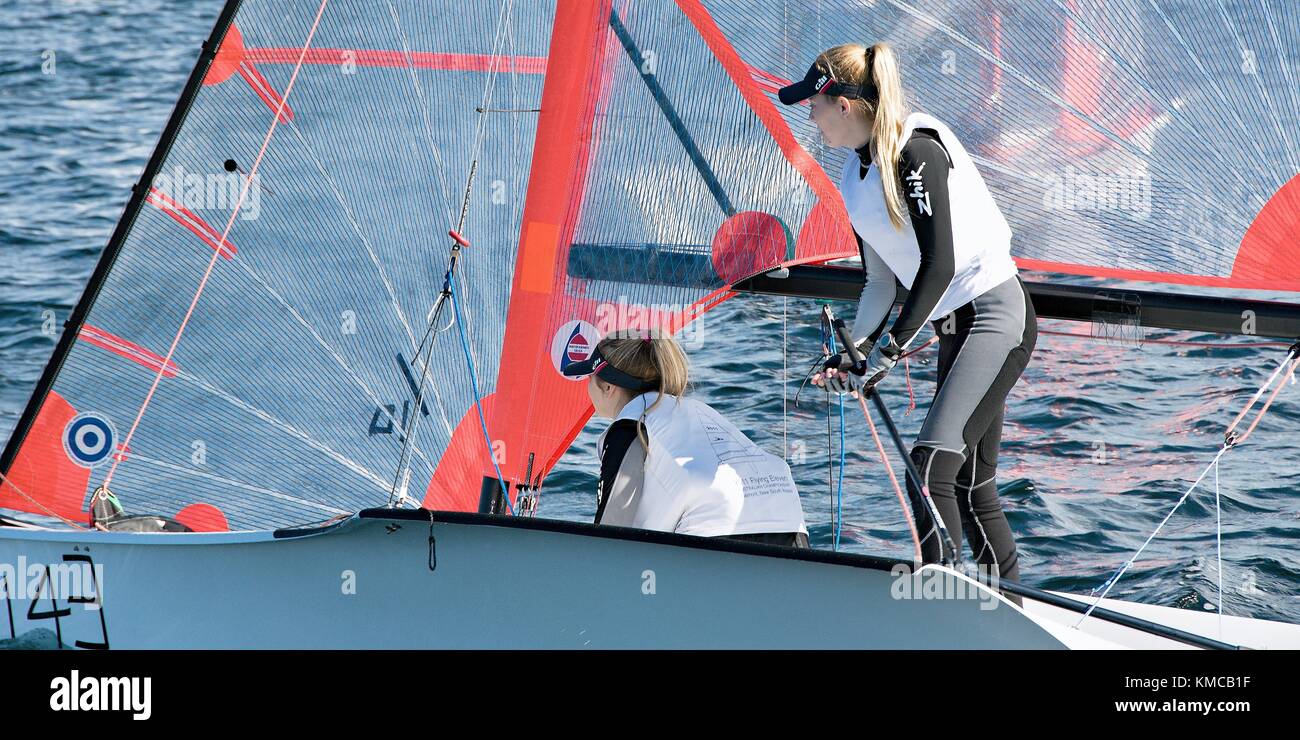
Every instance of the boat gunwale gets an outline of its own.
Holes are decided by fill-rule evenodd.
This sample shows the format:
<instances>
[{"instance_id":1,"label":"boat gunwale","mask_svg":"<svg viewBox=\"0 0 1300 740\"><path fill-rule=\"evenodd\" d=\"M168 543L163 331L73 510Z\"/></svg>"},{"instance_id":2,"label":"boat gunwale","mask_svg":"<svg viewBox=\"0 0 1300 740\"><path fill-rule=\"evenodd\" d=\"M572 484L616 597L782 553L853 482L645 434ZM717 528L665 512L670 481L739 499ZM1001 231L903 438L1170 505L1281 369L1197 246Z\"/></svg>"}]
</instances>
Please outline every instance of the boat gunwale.
<instances>
[{"instance_id":1,"label":"boat gunwale","mask_svg":"<svg viewBox=\"0 0 1300 740\"><path fill-rule=\"evenodd\" d=\"M359 527L364 520L410 522L435 527L439 524L499 527L624 541L851 567L888 572L901 565L921 571L913 561L873 555L798 548L728 539L596 524L576 521L467 512L377 508L362 509L348 518L315 526L298 526L282 529L227 532L143 533L64 529L30 529L5 525L5 520L0 517L0 539L75 542L85 544L204 546L278 542L333 533ZM1238 650L1242 647L1097 606L1089 615L1095 618L1200 648ZM1076 613L1082 613L1088 606L1078 601L1014 581L1002 581L999 585L1006 591Z\"/></svg>"}]
</instances>

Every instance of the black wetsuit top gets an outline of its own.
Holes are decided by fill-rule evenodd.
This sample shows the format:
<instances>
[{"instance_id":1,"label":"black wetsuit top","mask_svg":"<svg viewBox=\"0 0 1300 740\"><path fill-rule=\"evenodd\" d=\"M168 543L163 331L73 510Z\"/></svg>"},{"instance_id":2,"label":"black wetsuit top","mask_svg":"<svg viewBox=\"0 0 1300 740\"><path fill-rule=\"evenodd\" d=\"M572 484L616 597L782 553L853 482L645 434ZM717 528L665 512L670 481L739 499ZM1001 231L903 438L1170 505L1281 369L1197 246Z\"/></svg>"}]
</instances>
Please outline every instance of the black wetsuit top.
<instances>
[{"instance_id":1,"label":"black wetsuit top","mask_svg":"<svg viewBox=\"0 0 1300 740\"><path fill-rule=\"evenodd\" d=\"M1006 396L1023 371L1036 343L1036 320L1032 303L1021 285L997 287L954 311L955 329L940 335L940 342L936 395L910 455L956 546L960 547L965 532L980 565L995 567L1000 577L1019 580L1018 558L1013 535L997 496L996 473ZM952 162L934 130L916 129L901 150L898 172L921 259L911 290L890 330L899 346L906 346L921 328L955 277L955 253L948 185ZM923 533L921 547L924 562L938 562L942 550L931 515L916 484L909 475L907 485L918 532ZM955 398L953 388L963 395L975 394L980 400L966 417L956 419L957 430L936 425L955 422L941 413L945 399ZM967 360L998 362L1002 367L994 378L975 378L957 365L956 359L965 350ZM1001 319L1016 341L1010 352L991 332ZM865 176L871 162L870 145L859 150L861 176ZM888 311L869 338L878 339L888 320ZM1005 321L1023 310L1023 323ZM865 267L867 247L859 240ZM959 439L940 447L935 440ZM982 315L975 302L986 304Z\"/></svg>"},{"instance_id":2,"label":"black wetsuit top","mask_svg":"<svg viewBox=\"0 0 1300 740\"><path fill-rule=\"evenodd\" d=\"M890 331L899 347L906 346L923 326L955 276L955 251L952 230L952 220L947 180L952 164L936 133L930 129L917 129L901 150L898 171L920 255L920 264L911 289ZM864 178L871 163L871 143L857 150L860 160L859 176ZM888 318L888 313L868 337L873 343L881 334ZM859 250L865 250L865 246L858 237Z\"/></svg>"},{"instance_id":3,"label":"black wetsuit top","mask_svg":"<svg viewBox=\"0 0 1300 740\"><path fill-rule=\"evenodd\" d=\"M608 493L612 488L627 451L632 443L638 438L638 422L631 419L620 419L613 422L604 439L604 446L600 453L601 465L599 486L597 494L597 508L593 523L600 524L608 498Z\"/></svg>"}]
</instances>

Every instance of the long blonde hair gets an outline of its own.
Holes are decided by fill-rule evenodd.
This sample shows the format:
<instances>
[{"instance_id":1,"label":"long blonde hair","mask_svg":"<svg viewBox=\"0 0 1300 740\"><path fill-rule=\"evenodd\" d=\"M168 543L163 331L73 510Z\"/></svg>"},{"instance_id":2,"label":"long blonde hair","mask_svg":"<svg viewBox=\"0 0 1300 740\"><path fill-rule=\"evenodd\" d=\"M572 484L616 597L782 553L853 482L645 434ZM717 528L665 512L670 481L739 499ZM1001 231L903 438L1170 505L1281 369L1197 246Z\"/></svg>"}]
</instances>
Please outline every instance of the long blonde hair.
<instances>
[{"instance_id":1,"label":"long blonde hair","mask_svg":"<svg viewBox=\"0 0 1300 740\"><path fill-rule=\"evenodd\" d=\"M689 362L681 346L670 336L654 336L655 332L647 332L642 336L627 336L628 332L618 332L600 341L596 348L603 358L619 370L641 380L655 383L658 394L654 402L643 411L640 421L659 404L665 394L680 397L686 392L689 381ZM638 423L638 436L649 455L648 442Z\"/></svg>"},{"instance_id":2,"label":"long blonde hair","mask_svg":"<svg viewBox=\"0 0 1300 740\"><path fill-rule=\"evenodd\" d=\"M873 68L867 71L868 48L861 44L842 44L823 51L816 60L833 78L845 84L862 85L872 84L878 92L878 100L849 99L850 104L874 120L872 135L874 146L874 157L881 173L885 205L891 223L897 231L902 229L907 215L899 176L897 171L902 145L902 132L907 109L897 57L891 45L880 41L869 48Z\"/></svg>"}]
</instances>

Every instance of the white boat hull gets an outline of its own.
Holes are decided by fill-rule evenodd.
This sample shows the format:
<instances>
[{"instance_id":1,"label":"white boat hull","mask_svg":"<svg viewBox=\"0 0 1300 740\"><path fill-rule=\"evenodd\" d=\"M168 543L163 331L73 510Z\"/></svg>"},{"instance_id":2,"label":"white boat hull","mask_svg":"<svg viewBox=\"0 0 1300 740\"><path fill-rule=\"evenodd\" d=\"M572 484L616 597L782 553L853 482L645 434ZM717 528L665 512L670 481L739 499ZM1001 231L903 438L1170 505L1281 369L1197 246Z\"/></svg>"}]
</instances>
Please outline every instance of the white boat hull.
<instances>
[{"instance_id":1,"label":"white boat hull","mask_svg":"<svg viewBox=\"0 0 1300 740\"><path fill-rule=\"evenodd\" d=\"M125 648L955 648L1178 647L1180 643L1115 625L1069 629L1077 614L1030 603L1028 613L952 570L932 569L953 598L900 598L899 579L889 571L895 562L870 557L802 551L573 523L460 514L434 514L432 548L427 512L373 510L331 526L293 532L146 534L0 528L0 564L60 564L93 564L102 579L100 604L51 599L49 590L8 588L10 596L0 612L0 637L18 641L35 630L51 630L65 646ZM1277 635L1300 647L1300 626L1276 625ZM1143 616L1164 615L1164 607L1142 607Z\"/></svg>"}]
</instances>

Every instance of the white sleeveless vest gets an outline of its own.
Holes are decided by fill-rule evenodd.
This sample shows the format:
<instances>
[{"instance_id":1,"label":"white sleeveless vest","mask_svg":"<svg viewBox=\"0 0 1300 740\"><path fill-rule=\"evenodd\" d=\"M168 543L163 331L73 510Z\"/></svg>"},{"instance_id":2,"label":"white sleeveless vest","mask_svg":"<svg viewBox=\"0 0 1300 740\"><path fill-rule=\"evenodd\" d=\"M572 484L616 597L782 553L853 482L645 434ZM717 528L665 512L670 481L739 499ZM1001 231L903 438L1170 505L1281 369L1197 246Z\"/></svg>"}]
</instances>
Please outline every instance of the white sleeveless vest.
<instances>
[{"instance_id":1,"label":"white sleeveless vest","mask_svg":"<svg viewBox=\"0 0 1300 740\"><path fill-rule=\"evenodd\" d=\"M1011 231L970 157L951 130L936 118L922 113L912 113L905 120L901 141L907 142L915 129L935 129L952 162L948 182L955 257L955 277L926 321L934 320L965 304L1018 273L1010 254ZM866 246L878 254L903 285L910 290L921 263L918 242L910 219L905 215L903 228L897 231L890 222L885 206L879 165L873 162L864 179L859 177L859 158L852 152L845 162L841 177L840 190L852 224ZM907 183L903 181L904 198L908 196Z\"/></svg>"},{"instance_id":2,"label":"white sleeveless vest","mask_svg":"<svg viewBox=\"0 0 1300 740\"><path fill-rule=\"evenodd\" d=\"M650 440L639 500L627 520L616 522L625 526L703 536L764 533L807 532L799 496L789 468L783 460L763 450L707 404L688 398L680 398L665 394L654 409L643 417L643 413L660 395L654 390L631 399L616 419L643 420ZM607 429L597 444L602 450Z\"/></svg>"}]
</instances>

